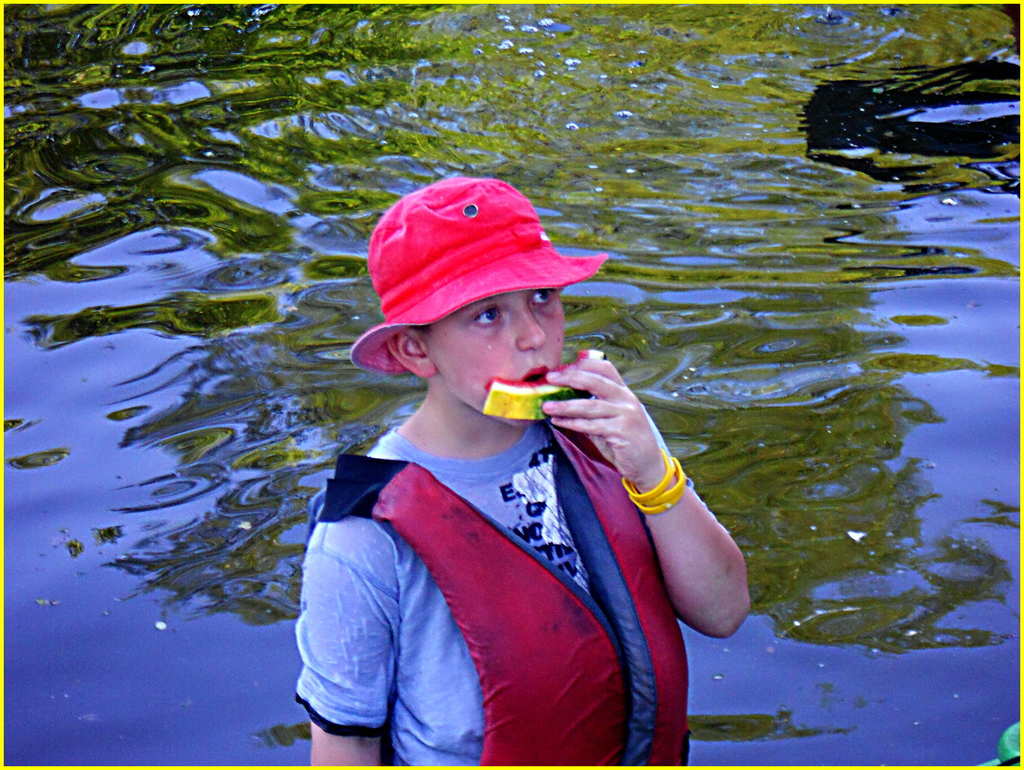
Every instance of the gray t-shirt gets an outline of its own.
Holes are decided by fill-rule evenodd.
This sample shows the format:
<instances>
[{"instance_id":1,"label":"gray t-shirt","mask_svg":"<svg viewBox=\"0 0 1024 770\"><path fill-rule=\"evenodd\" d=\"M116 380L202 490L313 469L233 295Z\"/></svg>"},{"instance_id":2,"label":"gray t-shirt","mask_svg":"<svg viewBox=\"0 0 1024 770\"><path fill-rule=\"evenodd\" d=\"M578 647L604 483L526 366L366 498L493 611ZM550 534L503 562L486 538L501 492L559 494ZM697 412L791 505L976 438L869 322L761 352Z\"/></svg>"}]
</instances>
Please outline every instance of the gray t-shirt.
<instances>
[{"instance_id":1,"label":"gray t-shirt","mask_svg":"<svg viewBox=\"0 0 1024 770\"><path fill-rule=\"evenodd\" d=\"M483 732L482 696L477 673L463 638L441 594L422 561L389 525L356 516L329 524L317 524L308 543L305 561L300 615L295 629L303 665L296 692L322 719L343 727L379 727L391 716L391 736L397 765L479 765ZM542 555L585 587L586 577L560 513L554 489L550 431L542 422L531 425L517 444L499 455L475 461L436 457L422 452L395 432L388 433L369 454L376 457L405 460L419 464L484 513L535 547Z\"/></svg>"}]
</instances>

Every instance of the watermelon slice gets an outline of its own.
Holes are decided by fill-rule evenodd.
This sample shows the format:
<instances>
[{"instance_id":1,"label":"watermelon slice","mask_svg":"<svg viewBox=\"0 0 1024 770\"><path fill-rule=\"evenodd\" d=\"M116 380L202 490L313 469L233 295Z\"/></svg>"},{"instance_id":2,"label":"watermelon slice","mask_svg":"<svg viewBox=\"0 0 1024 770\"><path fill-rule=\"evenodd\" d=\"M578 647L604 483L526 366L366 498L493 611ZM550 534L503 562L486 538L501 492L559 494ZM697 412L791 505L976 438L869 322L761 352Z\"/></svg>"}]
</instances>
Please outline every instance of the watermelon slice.
<instances>
[{"instance_id":1,"label":"watermelon slice","mask_svg":"<svg viewBox=\"0 0 1024 770\"><path fill-rule=\"evenodd\" d=\"M538 381L513 381L496 378L489 384L488 395L483 408L483 414L511 419L530 420L540 420L546 417L541 407L544 402L591 397L588 392L548 383L542 378ZM585 358L605 358L600 351L592 350L580 351L577 360Z\"/></svg>"}]
</instances>

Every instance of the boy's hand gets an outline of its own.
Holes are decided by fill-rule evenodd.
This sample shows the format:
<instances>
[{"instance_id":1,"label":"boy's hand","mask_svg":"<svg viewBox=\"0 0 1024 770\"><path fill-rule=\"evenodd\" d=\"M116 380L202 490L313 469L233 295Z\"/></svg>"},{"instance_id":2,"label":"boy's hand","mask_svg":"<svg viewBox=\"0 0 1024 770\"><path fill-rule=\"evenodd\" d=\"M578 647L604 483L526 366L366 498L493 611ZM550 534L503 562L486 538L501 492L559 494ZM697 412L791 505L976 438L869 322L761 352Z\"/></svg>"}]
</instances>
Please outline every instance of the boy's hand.
<instances>
[{"instance_id":1,"label":"boy's hand","mask_svg":"<svg viewBox=\"0 0 1024 770\"><path fill-rule=\"evenodd\" d=\"M663 477L665 470L660 445L640 401L625 383L615 366L607 360L583 358L565 368L548 373L546 381L590 392L594 398L545 402L542 407L555 426L586 434L618 471L641 491L653 489Z\"/></svg>"},{"instance_id":2,"label":"boy's hand","mask_svg":"<svg viewBox=\"0 0 1024 770\"><path fill-rule=\"evenodd\" d=\"M727 531L694 493L688 490L668 512L645 518L657 552L668 595L678 617L692 627L710 636L725 637L734 633L749 611L750 603L745 562L742 554ZM554 425L587 434L611 463L642 492L655 488L664 474L665 468L657 435L638 399L626 385L614 365L605 360L582 359L567 367L547 375L550 382L589 391L595 398L547 402L542 407Z\"/></svg>"}]
</instances>

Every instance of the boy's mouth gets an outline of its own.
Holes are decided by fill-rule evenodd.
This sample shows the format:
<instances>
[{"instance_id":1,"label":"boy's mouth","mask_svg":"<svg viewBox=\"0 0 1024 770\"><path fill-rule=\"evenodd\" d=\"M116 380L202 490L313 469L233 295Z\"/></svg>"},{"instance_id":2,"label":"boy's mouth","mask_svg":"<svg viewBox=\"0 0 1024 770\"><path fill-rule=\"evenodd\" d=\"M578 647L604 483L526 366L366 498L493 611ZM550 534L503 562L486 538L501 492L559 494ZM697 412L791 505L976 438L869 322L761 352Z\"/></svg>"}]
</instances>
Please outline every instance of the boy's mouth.
<instances>
[{"instance_id":1,"label":"boy's mouth","mask_svg":"<svg viewBox=\"0 0 1024 770\"><path fill-rule=\"evenodd\" d=\"M530 370L523 376L522 381L527 382L539 383L545 379L549 369L546 367L537 367Z\"/></svg>"}]
</instances>

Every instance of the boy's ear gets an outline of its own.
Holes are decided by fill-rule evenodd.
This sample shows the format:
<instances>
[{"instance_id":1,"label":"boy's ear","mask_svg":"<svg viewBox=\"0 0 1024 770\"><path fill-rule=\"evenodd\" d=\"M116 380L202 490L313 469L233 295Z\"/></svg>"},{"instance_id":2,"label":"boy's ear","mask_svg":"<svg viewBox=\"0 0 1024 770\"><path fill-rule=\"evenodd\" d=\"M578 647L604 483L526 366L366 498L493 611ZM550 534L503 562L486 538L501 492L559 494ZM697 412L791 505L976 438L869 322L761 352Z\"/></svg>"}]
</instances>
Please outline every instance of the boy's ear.
<instances>
[{"instance_id":1,"label":"boy's ear","mask_svg":"<svg viewBox=\"0 0 1024 770\"><path fill-rule=\"evenodd\" d=\"M409 371L417 376L426 379L436 374L437 370L428 355L422 331L412 328L401 328L387 342L388 349L392 356L397 360Z\"/></svg>"}]
</instances>

